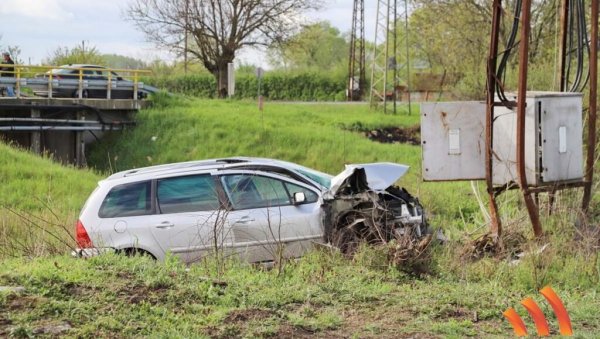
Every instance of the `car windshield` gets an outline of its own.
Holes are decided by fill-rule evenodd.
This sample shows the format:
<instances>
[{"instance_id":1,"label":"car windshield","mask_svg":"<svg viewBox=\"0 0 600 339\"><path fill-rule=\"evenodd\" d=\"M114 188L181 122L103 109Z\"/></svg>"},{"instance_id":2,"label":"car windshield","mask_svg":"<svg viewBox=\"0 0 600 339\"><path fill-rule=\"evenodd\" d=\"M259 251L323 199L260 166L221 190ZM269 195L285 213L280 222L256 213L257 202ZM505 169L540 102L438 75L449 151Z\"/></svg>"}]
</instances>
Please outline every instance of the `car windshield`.
<instances>
[{"instance_id":1,"label":"car windshield","mask_svg":"<svg viewBox=\"0 0 600 339\"><path fill-rule=\"evenodd\" d=\"M321 172L308 168L302 166L296 165L294 169L296 171L302 175L305 176L319 184L325 188L330 188L332 176L328 174Z\"/></svg>"}]
</instances>

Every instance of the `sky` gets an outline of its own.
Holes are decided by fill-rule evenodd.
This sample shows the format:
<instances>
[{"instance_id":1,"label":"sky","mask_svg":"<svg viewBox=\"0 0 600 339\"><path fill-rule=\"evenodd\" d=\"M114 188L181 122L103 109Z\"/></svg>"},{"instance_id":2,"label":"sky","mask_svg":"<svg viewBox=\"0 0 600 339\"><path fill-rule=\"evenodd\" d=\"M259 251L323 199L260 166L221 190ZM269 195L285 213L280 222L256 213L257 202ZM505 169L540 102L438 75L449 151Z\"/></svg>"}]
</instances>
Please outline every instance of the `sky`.
<instances>
[{"instance_id":1,"label":"sky","mask_svg":"<svg viewBox=\"0 0 600 339\"><path fill-rule=\"evenodd\" d=\"M147 61L159 58L169 60L174 56L146 41L144 35L136 29L133 23L125 19L124 12L129 0L0 0L0 47L17 46L21 49L20 59L26 63L39 64L59 47L75 47L85 41L86 46L95 46L101 53L125 55ZM342 32L350 32L351 26L353 0L323 0L324 8L316 12L306 13L306 19L312 21L328 20ZM257 66L268 67L261 50L248 49L237 55L237 63L252 64ZM365 29L368 41L373 38L375 23L376 1L365 1Z\"/></svg>"}]
</instances>

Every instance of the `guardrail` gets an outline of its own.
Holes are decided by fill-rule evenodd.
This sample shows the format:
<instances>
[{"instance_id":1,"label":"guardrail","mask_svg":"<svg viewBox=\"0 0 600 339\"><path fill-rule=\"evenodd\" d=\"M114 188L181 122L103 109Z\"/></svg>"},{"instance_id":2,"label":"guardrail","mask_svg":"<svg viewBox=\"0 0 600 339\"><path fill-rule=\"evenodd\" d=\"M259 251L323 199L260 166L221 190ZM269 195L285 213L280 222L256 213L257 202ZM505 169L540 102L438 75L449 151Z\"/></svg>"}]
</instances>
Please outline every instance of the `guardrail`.
<instances>
[{"instance_id":1,"label":"guardrail","mask_svg":"<svg viewBox=\"0 0 600 339\"><path fill-rule=\"evenodd\" d=\"M1 68L14 68L14 71L2 71L2 77L0 77L0 87L13 86L17 97L22 97L22 88L26 87L31 88L35 95L51 98L56 97L67 97L83 99L91 96L98 97L128 99L139 100L149 93L155 93L158 89L139 82L140 75L152 74L150 70L117 69L96 67L54 66L35 66L4 64L0 64ZM68 70L67 73L61 70ZM5 75L10 73L10 77Z\"/></svg>"}]
</instances>

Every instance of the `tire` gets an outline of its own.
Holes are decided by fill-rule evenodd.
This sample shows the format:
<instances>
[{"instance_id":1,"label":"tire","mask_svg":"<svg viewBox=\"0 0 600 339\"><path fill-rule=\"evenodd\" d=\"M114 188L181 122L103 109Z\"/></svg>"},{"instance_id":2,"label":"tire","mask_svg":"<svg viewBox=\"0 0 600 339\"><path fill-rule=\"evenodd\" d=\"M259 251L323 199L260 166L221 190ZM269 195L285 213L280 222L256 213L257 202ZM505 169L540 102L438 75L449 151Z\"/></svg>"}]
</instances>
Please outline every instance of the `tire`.
<instances>
[{"instance_id":1,"label":"tire","mask_svg":"<svg viewBox=\"0 0 600 339\"><path fill-rule=\"evenodd\" d=\"M123 254L128 257L141 256L150 258L156 261L156 257L149 252L145 250L137 248L127 248L125 249L119 250L118 253Z\"/></svg>"}]
</instances>

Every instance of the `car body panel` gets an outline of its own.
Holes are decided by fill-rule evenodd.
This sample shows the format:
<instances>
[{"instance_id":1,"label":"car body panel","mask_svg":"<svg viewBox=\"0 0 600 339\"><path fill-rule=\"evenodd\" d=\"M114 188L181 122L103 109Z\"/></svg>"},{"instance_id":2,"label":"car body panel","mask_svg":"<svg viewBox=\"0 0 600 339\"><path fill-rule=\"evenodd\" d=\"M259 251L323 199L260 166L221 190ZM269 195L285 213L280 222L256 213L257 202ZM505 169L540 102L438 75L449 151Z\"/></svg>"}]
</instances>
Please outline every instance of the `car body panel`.
<instances>
[{"instance_id":1,"label":"car body panel","mask_svg":"<svg viewBox=\"0 0 600 339\"><path fill-rule=\"evenodd\" d=\"M354 174L357 169L364 169L368 187L375 191L382 191L391 186L403 176L408 171L409 167L405 165L392 163L370 163L366 164L356 164L346 165L344 171L331 179L331 186L329 190L329 195L334 196L346 180Z\"/></svg>"}]
</instances>

